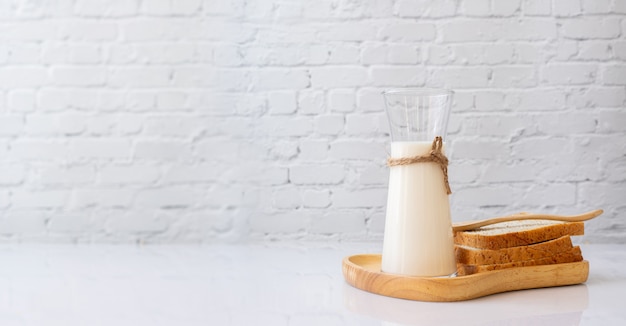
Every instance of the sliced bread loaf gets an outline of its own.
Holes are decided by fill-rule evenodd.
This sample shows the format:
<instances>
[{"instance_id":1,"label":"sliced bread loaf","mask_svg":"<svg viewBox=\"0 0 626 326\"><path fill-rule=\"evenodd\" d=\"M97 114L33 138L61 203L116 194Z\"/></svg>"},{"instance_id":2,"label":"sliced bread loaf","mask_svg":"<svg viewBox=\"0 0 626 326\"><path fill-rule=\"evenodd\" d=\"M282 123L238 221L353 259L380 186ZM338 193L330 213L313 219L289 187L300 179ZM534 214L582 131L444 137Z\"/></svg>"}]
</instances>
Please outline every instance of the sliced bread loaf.
<instances>
[{"instance_id":1,"label":"sliced bread loaf","mask_svg":"<svg viewBox=\"0 0 626 326\"><path fill-rule=\"evenodd\" d=\"M568 235L580 235L584 234L584 222L564 222L540 220L522 220L520 221L504 222L486 226L468 231L462 231L454 233L454 241L456 245L484 249L496 250L506 248L530 245L559 238Z\"/></svg>"},{"instance_id":2,"label":"sliced bread loaf","mask_svg":"<svg viewBox=\"0 0 626 326\"><path fill-rule=\"evenodd\" d=\"M549 257L561 252L565 252L573 248L571 237L567 235L559 238L531 245L499 249L494 250L488 249L481 249L460 245L455 245L455 251L457 263L473 265L483 265L500 264L513 262L534 260Z\"/></svg>"},{"instance_id":3,"label":"sliced bread loaf","mask_svg":"<svg viewBox=\"0 0 626 326\"><path fill-rule=\"evenodd\" d=\"M500 264L479 265L461 264L457 264L457 275L462 276L483 272L503 269L515 267L519 267L543 265L576 262L583 260L582 254L579 245L564 252L558 253L554 255L537 259L504 263Z\"/></svg>"}]
</instances>

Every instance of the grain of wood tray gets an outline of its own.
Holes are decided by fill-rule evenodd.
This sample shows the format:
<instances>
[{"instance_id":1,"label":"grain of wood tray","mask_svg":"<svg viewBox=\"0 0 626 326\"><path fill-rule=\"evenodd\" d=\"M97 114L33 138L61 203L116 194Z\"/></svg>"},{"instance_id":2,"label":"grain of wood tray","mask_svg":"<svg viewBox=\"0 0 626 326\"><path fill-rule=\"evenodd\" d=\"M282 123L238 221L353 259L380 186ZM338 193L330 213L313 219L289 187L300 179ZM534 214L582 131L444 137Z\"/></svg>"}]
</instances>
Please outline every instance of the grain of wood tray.
<instances>
[{"instance_id":1,"label":"grain of wood tray","mask_svg":"<svg viewBox=\"0 0 626 326\"><path fill-rule=\"evenodd\" d=\"M342 263L342 269L345 280L351 285L359 289L386 296L410 300L439 302L462 301L503 292L528 289L569 285L583 283L588 279L589 265L588 261L569 263L534 266L511 268L474 274L466 276L450 277L412 277L385 273L381 271L381 254L361 254L345 257Z\"/></svg>"}]
</instances>

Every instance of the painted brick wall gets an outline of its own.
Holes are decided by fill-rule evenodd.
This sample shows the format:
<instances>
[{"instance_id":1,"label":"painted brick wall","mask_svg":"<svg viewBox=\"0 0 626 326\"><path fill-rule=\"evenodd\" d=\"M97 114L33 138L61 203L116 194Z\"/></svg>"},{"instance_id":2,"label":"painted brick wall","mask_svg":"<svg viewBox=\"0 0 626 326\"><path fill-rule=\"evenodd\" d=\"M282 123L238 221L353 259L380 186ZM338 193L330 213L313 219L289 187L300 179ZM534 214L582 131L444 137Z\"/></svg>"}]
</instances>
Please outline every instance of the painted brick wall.
<instances>
[{"instance_id":1,"label":"painted brick wall","mask_svg":"<svg viewBox=\"0 0 626 326\"><path fill-rule=\"evenodd\" d=\"M415 1L369 0L271 1L259 0L24 0L0 2L0 241L157 242L280 239L382 240L388 171L384 165L389 140L380 91L390 87L447 87L457 91L449 129L453 220L461 220L526 211L566 214L605 208L603 217L587 224L587 242L626 242L626 0L469 0Z\"/></svg>"}]
</instances>

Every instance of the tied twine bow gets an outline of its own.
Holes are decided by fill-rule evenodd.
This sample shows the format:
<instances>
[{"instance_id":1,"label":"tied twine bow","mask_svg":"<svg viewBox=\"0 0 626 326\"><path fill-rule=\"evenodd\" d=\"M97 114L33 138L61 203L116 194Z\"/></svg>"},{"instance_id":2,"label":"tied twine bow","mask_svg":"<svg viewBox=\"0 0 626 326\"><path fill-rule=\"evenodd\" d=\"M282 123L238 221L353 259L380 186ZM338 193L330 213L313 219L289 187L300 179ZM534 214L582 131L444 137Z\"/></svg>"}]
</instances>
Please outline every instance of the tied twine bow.
<instances>
[{"instance_id":1,"label":"tied twine bow","mask_svg":"<svg viewBox=\"0 0 626 326\"><path fill-rule=\"evenodd\" d=\"M443 144L442 137L438 136L433 140L431 150L429 155L408 157L396 158L388 158L387 165L391 167L401 165L406 165L410 164L430 162L438 164L441 168L444 178L444 182L446 189L447 195L452 194L448 179L448 175L447 171L448 161L447 157L443 154L442 149Z\"/></svg>"}]
</instances>

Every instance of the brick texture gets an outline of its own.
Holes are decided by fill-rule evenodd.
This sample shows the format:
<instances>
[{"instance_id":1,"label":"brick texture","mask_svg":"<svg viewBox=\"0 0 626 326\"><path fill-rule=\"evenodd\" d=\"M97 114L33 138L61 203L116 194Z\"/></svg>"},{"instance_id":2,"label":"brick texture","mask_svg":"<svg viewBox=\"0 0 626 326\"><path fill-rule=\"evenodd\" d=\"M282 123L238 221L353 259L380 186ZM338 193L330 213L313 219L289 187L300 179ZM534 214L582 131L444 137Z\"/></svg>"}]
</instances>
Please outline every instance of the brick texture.
<instances>
[{"instance_id":1,"label":"brick texture","mask_svg":"<svg viewBox=\"0 0 626 326\"><path fill-rule=\"evenodd\" d=\"M296 239L381 240L383 232L388 172L385 166L389 137L381 91L390 87L448 87L456 91L449 131L451 202L454 221L525 211L567 214L602 208L606 215L587 224L586 241L626 241L626 178L626 13L624 1L510 0L253 1L214 1L66 0L58 2L16 0L0 7L0 220L0 242L22 242L30 239L73 242L199 242Z\"/></svg>"}]
</instances>

